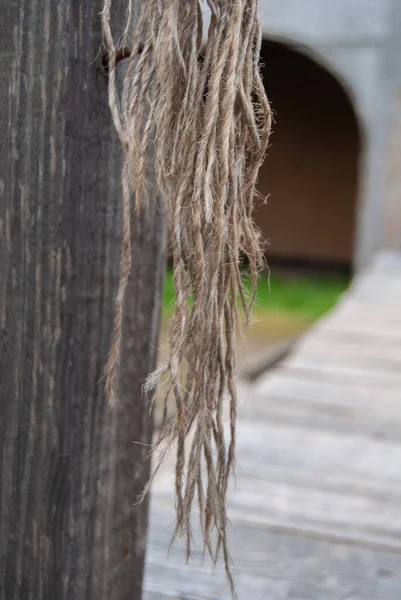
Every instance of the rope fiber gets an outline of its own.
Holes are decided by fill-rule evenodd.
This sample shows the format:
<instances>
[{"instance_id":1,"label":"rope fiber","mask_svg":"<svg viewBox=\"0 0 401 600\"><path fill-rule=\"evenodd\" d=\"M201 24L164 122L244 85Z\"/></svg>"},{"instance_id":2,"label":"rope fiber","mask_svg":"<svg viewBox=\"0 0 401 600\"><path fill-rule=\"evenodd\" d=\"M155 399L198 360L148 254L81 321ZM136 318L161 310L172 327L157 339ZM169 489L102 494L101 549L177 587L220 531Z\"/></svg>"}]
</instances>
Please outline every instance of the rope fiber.
<instances>
[{"instance_id":1,"label":"rope fiber","mask_svg":"<svg viewBox=\"0 0 401 600\"><path fill-rule=\"evenodd\" d=\"M176 499L176 523L174 536L186 536L187 559L191 552L191 514L198 504L204 547L215 563L221 551L232 593L235 598L227 539L226 495L229 476L234 467L237 402L235 379L235 335L240 323L237 307L241 303L248 323L255 297L258 272L263 264L263 255L259 232L251 219L257 175L268 145L271 122L270 110L259 68L259 59L262 35L256 0L143 0L138 16L131 0L127 4L127 26L117 45L111 30L112 0L105 0L102 17L104 42L109 56L109 102L115 126L124 148L123 187L123 250L121 276L116 302L114 335L106 371L108 397L112 403L116 395L116 368L120 359L121 324L124 295L131 264L130 222L132 209L129 200L134 196L136 212L151 199L149 177L150 167L155 169L157 190L164 199L171 236L175 294L175 304L169 332L169 358L147 379L146 390L155 390L160 384L165 390L165 411L171 396L177 409L174 418L164 423L157 443L156 465L145 493L169 449L176 447L175 487ZM121 97L116 84L116 62L121 43L131 49ZM253 292L248 298L241 277L241 262L244 257L248 266ZM223 423L223 403L227 400L229 408L229 426L226 432ZM207 11L210 18L204 33L204 15Z\"/></svg>"}]
</instances>

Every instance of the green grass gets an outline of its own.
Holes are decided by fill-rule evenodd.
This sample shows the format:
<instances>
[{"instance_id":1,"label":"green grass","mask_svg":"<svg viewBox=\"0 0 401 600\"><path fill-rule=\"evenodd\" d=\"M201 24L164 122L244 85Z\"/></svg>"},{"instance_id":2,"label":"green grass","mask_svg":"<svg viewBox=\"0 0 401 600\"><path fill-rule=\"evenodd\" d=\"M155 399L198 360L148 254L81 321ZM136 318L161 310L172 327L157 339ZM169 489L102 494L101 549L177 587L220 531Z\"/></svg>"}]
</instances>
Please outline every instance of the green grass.
<instances>
[{"instance_id":1,"label":"green grass","mask_svg":"<svg viewBox=\"0 0 401 600\"><path fill-rule=\"evenodd\" d=\"M257 301L255 305L254 314L259 317L267 313L282 313L299 317L311 323L321 316L335 305L339 297L348 285L348 277L339 275L311 275L287 276L274 274L269 278L266 273L259 278ZM169 269L165 278L163 308L163 316L166 320L171 316L174 304L174 287L172 273Z\"/></svg>"},{"instance_id":2,"label":"green grass","mask_svg":"<svg viewBox=\"0 0 401 600\"><path fill-rule=\"evenodd\" d=\"M348 278L340 275L303 275L288 277L273 275L270 279L270 286L268 276L263 276L259 279L257 300L255 306L255 312L274 311L296 314L310 321L316 320L333 307L336 303L340 295L344 292L348 285Z\"/></svg>"},{"instance_id":3,"label":"green grass","mask_svg":"<svg viewBox=\"0 0 401 600\"><path fill-rule=\"evenodd\" d=\"M174 284L172 270L169 268L167 271L164 282L163 311L163 318L168 318L172 315L174 306Z\"/></svg>"}]
</instances>

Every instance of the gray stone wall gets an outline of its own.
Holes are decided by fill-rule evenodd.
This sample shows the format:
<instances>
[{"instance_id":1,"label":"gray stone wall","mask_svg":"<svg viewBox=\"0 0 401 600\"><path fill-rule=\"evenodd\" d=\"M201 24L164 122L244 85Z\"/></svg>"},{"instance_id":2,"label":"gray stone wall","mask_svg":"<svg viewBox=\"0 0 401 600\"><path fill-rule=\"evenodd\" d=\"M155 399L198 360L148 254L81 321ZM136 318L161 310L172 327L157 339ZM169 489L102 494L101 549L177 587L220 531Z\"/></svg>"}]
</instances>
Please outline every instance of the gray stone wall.
<instances>
[{"instance_id":1,"label":"gray stone wall","mask_svg":"<svg viewBox=\"0 0 401 600\"><path fill-rule=\"evenodd\" d=\"M354 264L356 268L362 267L379 248L395 248L401 240L401 2L397 0L305 0L260 0L260 10L265 37L272 40L291 43L307 53L331 72L348 92L357 116L363 137L363 147L360 169L360 187L355 241Z\"/></svg>"}]
</instances>

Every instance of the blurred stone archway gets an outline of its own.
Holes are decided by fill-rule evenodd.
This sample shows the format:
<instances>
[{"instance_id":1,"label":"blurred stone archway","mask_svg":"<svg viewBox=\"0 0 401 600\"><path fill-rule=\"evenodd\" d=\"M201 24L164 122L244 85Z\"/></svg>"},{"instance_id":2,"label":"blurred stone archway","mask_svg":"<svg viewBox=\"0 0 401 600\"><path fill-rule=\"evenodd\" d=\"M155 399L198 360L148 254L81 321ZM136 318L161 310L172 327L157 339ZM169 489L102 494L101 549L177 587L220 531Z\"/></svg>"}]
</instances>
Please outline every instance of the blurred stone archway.
<instances>
[{"instance_id":1,"label":"blurred stone archway","mask_svg":"<svg viewBox=\"0 0 401 600\"><path fill-rule=\"evenodd\" d=\"M312 58L298 48L283 43L264 41L262 51L263 75L267 92L274 114L273 132L267 158L259 174L259 192L268 199L266 204L257 203L255 218L269 244L266 252L270 262L327 266L350 267L353 262L359 182L358 164L361 151L361 134L351 99L338 79Z\"/></svg>"}]
</instances>

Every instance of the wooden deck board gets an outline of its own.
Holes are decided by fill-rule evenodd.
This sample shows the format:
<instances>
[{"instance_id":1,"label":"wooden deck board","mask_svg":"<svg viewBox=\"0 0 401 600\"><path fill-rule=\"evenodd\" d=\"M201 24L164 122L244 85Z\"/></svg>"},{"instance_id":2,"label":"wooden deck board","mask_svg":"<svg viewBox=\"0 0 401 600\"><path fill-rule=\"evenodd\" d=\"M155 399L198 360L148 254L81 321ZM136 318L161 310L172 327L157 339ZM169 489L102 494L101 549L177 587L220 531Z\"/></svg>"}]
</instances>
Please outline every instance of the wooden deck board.
<instances>
[{"instance_id":1,"label":"wooden deck board","mask_svg":"<svg viewBox=\"0 0 401 600\"><path fill-rule=\"evenodd\" d=\"M297 345L293 353L275 369L252 385L240 385L237 449L237 484L229 490L229 516L233 527L230 533L236 583L240 600L401 600L401 267L395 262L391 265L377 264L356 281L335 310L308 333ZM191 564L185 565L185 545L179 540L168 558L167 553L174 517L173 504L172 464L170 460L154 484L151 506L149 542L143 600L228 600L230 596L221 563L213 570L202 562L202 551L195 547ZM199 539L199 532L195 526L195 539Z\"/></svg>"}]
</instances>

